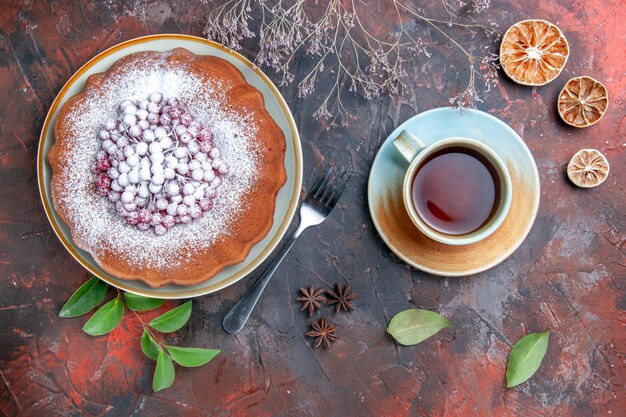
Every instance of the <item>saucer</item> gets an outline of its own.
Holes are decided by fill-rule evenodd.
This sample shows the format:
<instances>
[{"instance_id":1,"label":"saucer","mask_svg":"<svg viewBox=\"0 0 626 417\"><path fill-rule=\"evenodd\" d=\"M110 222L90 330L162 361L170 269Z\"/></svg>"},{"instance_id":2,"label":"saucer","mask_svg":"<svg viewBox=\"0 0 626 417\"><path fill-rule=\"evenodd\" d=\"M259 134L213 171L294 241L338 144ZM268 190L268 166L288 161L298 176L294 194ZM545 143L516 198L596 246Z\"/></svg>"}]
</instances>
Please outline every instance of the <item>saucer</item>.
<instances>
[{"instance_id":1,"label":"saucer","mask_svg":"<svg viewBox=\"0 0 626 417\"><path fill-rule=\"evenodd\" d=\"M431 274L450 277L471 275L490 269L508 258L521 244L531 229L539 207L540 193L539 175L532 155L523 140L505 123L493 116L481 111L469 109L438 108L421 113L406 121L395 129L382 145L372 165L368 185L368 204L373 221L381 237L393 252L410 265ZM465 137L474 139L490 147L505 163L511 176L513 195L510 209L503 223L495 232L485 239L473 244L457 246L446 245L430 239L415 227L405 209L402 197L402 185L408 164L394 147L392 142L402 130L407 130L427 145L449 137Z\"/></svg>"}]
</instances>

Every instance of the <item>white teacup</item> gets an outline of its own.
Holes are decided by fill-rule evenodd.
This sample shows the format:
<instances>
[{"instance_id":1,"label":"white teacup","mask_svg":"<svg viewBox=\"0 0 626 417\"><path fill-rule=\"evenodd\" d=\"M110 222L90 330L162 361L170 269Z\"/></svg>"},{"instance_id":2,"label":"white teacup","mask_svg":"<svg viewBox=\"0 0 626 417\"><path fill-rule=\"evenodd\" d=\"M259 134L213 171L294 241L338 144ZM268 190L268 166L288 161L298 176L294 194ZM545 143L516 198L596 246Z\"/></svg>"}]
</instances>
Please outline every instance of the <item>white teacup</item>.
<instances>
[{"instance_id":1,"label":"white teacup","mask_svg":"<svg viewBox=\"0 0 626 417\"><path fill-rule=\"evenodd\" d=\"M403 201L410 218L418 229L433 240L450 245L465 245L475 243L491 235L503 222L511 205L512 195L512 182L506 165L494 151L480 142L469 138L455 137L440 140L430 145L426 145L408 131L402 131L393 142L394 146L409 164L403 183ZM499 192L490 215L480 227L468 233L460 235L447 234L435 229L421 217L414 205L412 195L413 182L418 170L422 168L422 163L434 154L447 148L461 148L478 154L484 158L493 169L492 178L497 181L496 188Z\"/></svg>"}]
</instances>

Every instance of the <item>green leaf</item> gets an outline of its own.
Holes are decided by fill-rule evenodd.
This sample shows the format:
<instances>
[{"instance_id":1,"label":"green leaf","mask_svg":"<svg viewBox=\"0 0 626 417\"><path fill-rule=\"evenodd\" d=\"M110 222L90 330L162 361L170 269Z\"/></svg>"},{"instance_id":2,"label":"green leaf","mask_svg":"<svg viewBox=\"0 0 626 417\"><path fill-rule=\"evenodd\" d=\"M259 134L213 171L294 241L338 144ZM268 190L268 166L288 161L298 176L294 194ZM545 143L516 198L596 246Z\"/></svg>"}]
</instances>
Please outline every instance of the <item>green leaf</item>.
<instances>
[{"instance_id":1,"label":"green leaf","mask_svg":"<svg viewBox=\"0 0 626 417\"><path fill-rule=\"evenodd\" d=\"M403 345L414 345L419 343L438 332L443 328L452 327L452 324L444 317L436 312L420 309L409 309L395 315L390 322L387 328L387 332L399 343Z\"/></svg>"},{"instance_id":2,"label":"green leaf","mask_svg":"<svg viewBox=\"0 0 626 417\"><path fill-rule=\"evenodd\" d=\"M160 332L169 333L179 330L190 318L192 306L192 302L191 300L157 317L150 322L149 325Z\"/></svg>"},{"instance_id":3,"label":"green leaf","mask_svg":"<svg viewBox=\"0 0 626 417\"><path fill-rule=\"evenodd\" d=\"M76 317L86 314L103 301L108 288L108 284L96 277L93 277L78 288L72 295L59 312L59 316L63 318Z\"/></svg>"},{"instance_id":4,"label":"green leaf","mask_svg":"<svg viewBox=\"0 0 626 417\"><path fill-rule=\"evenodd\" d=\"M526 381L537 371L541 364L548 347L549 335L549 330L542 333L531 333L519 340L513 347L509 356L506 373L507 387L513 387Z\"/></svg>"},{"instance_id":5,"label":"green leaf","mask_svg":"<svg viewBox=\"0 0 626 417\"><path fill-rule=\"evenodd\" d=\"M174 361L176 361L179 365L187 367L194 367L201 366L207 363L220 353L220 350L189 347L179 347L166 345L166 347Z\"/></svg>"},{"instance_id":6,"label":"green leaf","mask_svg":"<svg viewBox=\"0 0 626 417\"><path fill-rule=\"evenodd\" d=\"M156 308L162 305L166 301L162 299L144 297L142 296L130 293L125 293L124 296L125 303L128 308L134 311L148 311Z\"/></svg>"},{"instance_id":7,"label":"green leaf","mask_svg":"<svg viewBox=\"0 0 626 417\"><path fill-rule=\"evenodd\" d=\"M97 310L91 318L87 321L83 327L83 331L90 335L94 336L106 334L115 328L121 320L124 310L123 303L118 294L118 296L107 303Z\"/></svg>"},{"instance_id":8,"label":"green leaf","mask_svg":"<svg viewBox=\"0 0 626 417\"><path fill-rule=\"evenodd\" d=\"M171 360L164 351L160 351L157 359L157 363L155 371L153 378L153 390L156 392L171 386L174 380L175 376L175 372L174 367Z\"/></svg>"},{"instance_id":9,"label":"green leaf","mask_svg":"<svg viewBox=\"0 0 626 417\"><path fill-rule=\"evenodd\" d=\"M156 361L161 350L162 350L158 344L145 328L141 340L141 347L144 354L151 359Z\"/></svg>"}]
</instances>

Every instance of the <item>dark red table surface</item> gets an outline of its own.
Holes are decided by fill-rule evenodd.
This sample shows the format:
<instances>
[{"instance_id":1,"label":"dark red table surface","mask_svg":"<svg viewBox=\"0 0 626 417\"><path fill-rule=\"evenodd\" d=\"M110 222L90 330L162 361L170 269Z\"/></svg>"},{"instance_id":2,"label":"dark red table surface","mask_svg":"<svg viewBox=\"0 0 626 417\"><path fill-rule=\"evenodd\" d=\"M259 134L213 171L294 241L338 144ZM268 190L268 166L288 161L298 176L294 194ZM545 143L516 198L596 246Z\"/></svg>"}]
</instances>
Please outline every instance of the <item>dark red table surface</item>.
<instances>
[{"instance_id":1,"label":"dark red table surface","mask_svg":"<svg viewBox=\"0 0 626 417\"><path fill-rule=\"evenodd\" d=\"M47 221L39 199L36 178L36 157L40 130L49 106L65 81L87 60L114 44L140 35L171 32L201 35L210 5L181 1L3 1L0 10L0 336L0 415L31 415L398 416L626 416L626 307L625 278L626 206L625 180L626 3L620 0L559 1L493 1L483 16L498 21L502 29L523 18L545 18L560 24L573 49L566 68L557 80L542 88L518 87L501 74L499 84L478 107L506 121L526 141L536 160L541 178L541 203L538 217L527 239L511 258L488 272L461 279L441 279L408 267L386 247L374 228L367 208L366 185L369 168L380 145L393 128L417 112L446 105L448 98L464 88L463 61L453 48L439 47L430 60L422 58L410 72L414 80L405 97L370 100L349 96L346 101L358 119L347 128L328 131L309 117L319 103L316 93L309 99L298 98L294 86L282 88L303 137L305 186L311 182L313 168L325 160L349 166L358 173L328 221L303 235L277 273L245 329L233 337L220 328L224 314L252 283L258 272L219 293L196 298L190 323L170 339L177 344L219 348L223 351L211 364L195 369L178 369L173 387L155 394L150 387L154 364L140 352L141 325L130 315L109 335L92 339L80 330L85 318L62 320L56 315L68 296L90 276L63 248ZM345 279L359 293L354 313L331 317L340 327L338 340L329 351L314 350L305 336L309 321L295 300L299 286L328 286ZM559 121L554 100L568 77L588 74L602 80L610 91L610 109L601 123L578 131ZM455 325L416 347L398 347L385 332L387 322L395 313L411 307L434 309L448 316ZM527 332L549 329L553 332L543 365L530 381L514 389L505 389L505 368L510 346ZM611 175L600 188L585 191L571 186L564 173L565 164L578 149L593 146L605 153L611 164ZM255 41L242 53L254 57ZM372 19L385 12L372 8ZM433 1L432 10L441 12L441 5Z\"/></svg>"}]
</instances>

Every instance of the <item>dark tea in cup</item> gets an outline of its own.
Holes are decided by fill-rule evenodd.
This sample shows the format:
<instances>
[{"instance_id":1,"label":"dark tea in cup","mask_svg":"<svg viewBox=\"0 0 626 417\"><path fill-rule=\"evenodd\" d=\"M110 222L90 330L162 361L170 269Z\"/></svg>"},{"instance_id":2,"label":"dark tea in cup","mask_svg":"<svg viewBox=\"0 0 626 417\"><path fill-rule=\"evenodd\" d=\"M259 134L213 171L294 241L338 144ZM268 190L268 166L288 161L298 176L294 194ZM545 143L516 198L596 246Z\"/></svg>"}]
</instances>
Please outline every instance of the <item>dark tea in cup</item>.
<instances>
[{"instance_id":1,"label":"dark tea in cup","mask_svg":"<svg viewBox=\"0 0 626 417\"><path fill-rule=\"evenodd\" d=\"M500 158L496 152L477 140L463 137L450 137L437 140L427 145L414 135L404 129L392 142L400 156L409 162L402 186L402 198L408 215L419 231L435 241L449 245L463 245L474 244L490 236L503 222L506 217L512 201L512 182L506 165Z\"/></svg>"},{"instance_id":2,"label":"dark tea in cup","mask_svg":"<svg viewBox=\"0 0 626 417\"><path fill-rule=\"evenodd\" d=\"M429 155L416 170L412 185L412 203L418 215L429 227L443 234L455 236L468 234L479 229L489 222L496 212L499 205L500 193L500 181L495 167L480 153L472 149L458 146L441 149Z\"/></svg>"}]
</instances>

